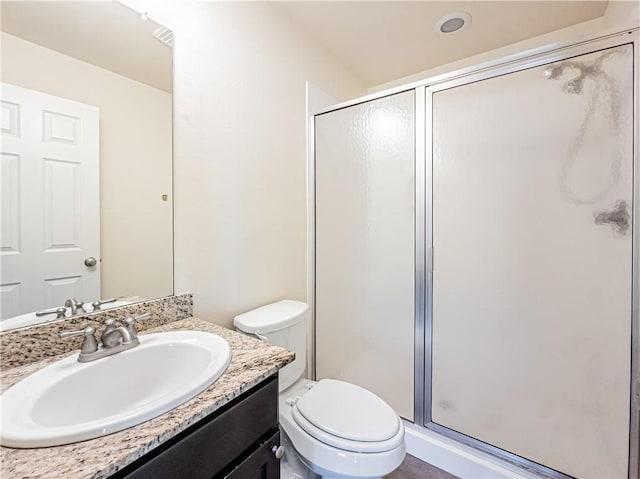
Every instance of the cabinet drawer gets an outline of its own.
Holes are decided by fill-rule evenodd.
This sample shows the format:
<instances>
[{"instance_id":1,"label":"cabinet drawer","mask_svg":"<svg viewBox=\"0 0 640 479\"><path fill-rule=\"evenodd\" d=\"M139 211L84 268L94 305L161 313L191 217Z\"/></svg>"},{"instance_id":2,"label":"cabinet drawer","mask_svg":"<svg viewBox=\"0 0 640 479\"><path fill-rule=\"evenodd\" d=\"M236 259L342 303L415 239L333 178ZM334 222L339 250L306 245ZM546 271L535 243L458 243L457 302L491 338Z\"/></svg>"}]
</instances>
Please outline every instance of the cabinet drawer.
<instances>
[{"instance_id":1,"label":"cabinet drawer","mask_svg":"<svg viewBox=\"0 0 640 479\"><path fill-rule=\"evenodd\" d=\"M176 479L180 478L197 479L209 479L232 466L235 460L244 453L251 447L257 447L259 440L268 434L278 431L278 386L277 377L273 376L206 418L191 427L115 474L112 478L141 479Z\"/></svg>"}]
</instances>

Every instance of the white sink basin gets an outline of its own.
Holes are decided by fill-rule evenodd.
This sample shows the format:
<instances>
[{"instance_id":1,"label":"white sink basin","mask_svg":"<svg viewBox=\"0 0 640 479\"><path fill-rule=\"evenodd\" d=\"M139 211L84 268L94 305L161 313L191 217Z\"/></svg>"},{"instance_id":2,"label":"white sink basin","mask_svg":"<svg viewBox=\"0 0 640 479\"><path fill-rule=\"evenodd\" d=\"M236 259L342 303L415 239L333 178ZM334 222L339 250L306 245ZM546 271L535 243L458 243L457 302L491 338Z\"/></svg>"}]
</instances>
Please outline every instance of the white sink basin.
<instances>
[{"instance_id":1,"label":"white sink basin","mask_svg":"<svg viewBox=\"0 0 640 479\"><path fill-rule=\"evenodd\" d=\"M71 443L103 436L141 423L168 411L185 402L204 390L223 374L231 359L231 350L226 340L214 334L194 331L177 331L138 336L141 344L133 349L87 363L79 363L75 354L46 367L20 381L0 396L0 442L2 446L21 448L47 447Z\"/></svg>"}]
</instances>

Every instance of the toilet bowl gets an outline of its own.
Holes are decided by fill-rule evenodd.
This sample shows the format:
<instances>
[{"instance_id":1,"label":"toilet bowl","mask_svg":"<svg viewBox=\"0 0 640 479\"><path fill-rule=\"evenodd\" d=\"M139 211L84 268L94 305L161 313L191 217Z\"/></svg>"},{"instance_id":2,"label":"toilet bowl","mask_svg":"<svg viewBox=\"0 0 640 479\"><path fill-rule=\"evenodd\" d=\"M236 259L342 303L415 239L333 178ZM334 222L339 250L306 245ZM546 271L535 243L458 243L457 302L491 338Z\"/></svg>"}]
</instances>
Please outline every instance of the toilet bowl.
<instances>
[{"instance_id":1,"label":"toilet bowl","mask_svg":"<svg viewBox=\"0 0 640 479\"><path fill-rule=\"evenodd\" d=\"M292 350L296 353L296 359L279 372L279 418L285 452L281 471L283 479L348 478L380 478L396 469L405 457L404 427L399 417L383 400L368 390L347 382L330 379L323 379L317 382L301 378L305 366L306 350L306 313L309 306L299 301L283 300L237 316L234 320L235 327L244 333L254 335L270 343Z\"/></svg>"}]
</instances>

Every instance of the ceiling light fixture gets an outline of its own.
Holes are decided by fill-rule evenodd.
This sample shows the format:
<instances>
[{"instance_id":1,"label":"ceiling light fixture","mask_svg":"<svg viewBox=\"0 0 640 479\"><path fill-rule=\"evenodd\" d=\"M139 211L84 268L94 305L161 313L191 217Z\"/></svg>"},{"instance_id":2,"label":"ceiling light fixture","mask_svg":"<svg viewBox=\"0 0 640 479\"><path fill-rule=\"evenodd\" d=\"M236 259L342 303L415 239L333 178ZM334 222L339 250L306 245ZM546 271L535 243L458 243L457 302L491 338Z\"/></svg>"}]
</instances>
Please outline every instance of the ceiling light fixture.
<instances>
[{"instance_id":1,"label":"ceiling light fixture","mask_svg":"<svg viewBox=\"0 0 640 479\"><path fill-rule=\"evenodd\" d=\"M465 12L454 12L456 13L451 13L444 16L436 23L434 28L436 32L443 34L451 34L459 31L471 24L471 16Z\"/></svg>"}]
</instances>

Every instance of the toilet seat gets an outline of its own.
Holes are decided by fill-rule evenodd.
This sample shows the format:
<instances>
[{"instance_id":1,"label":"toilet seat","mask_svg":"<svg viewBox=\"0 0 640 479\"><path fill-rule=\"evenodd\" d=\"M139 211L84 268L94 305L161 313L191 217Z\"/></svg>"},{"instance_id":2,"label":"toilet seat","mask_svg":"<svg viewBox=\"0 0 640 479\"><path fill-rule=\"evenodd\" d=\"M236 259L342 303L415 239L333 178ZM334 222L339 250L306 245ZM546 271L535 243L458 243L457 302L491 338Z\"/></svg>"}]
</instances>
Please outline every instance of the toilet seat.
<instances>
[{"instance_id":1,"label":"toilet seat","mask_svg":"<svg viewBox=\"0 0 640 479\"><path fill-rule=\"evenodd\" d=\"M346 451L374 453L388 451L397 447L404 441L404 433L399 419L395 412L380 398L367 390L355 385L341 381L325 379L320 381L312 388L296 401L291 410L292 418L304 431L316 439L324 443Z\"/></svg>"},{"instance_id":2,"label":"toilet seat","mask_svg":"<svg viewBox=\"0 0 640 479\"><path fill-rule=\"evenodd\" d=\"M396 446L380 452L359 452L346 449L350 443L334 446L317 438L302 427L293 417L296 403L316 388L320 384L306 379L301 379L279 394L279 415L281 430L284 436L288 437L293 450L284 454L297 454L302 463L316 474L329 477L362 478L382 478L397 468L404 459L406 451L404 440L404 427L400 420L400 429L394 439L398 441ZM340 405L341 398L327 398ZM299 419L301 423L310 424L309 431L314 426L310 423ZM388 447L394 441L388 441L381 449ZM333 439L324 437L328 442Z\"/></svg>"}]
</instances>

